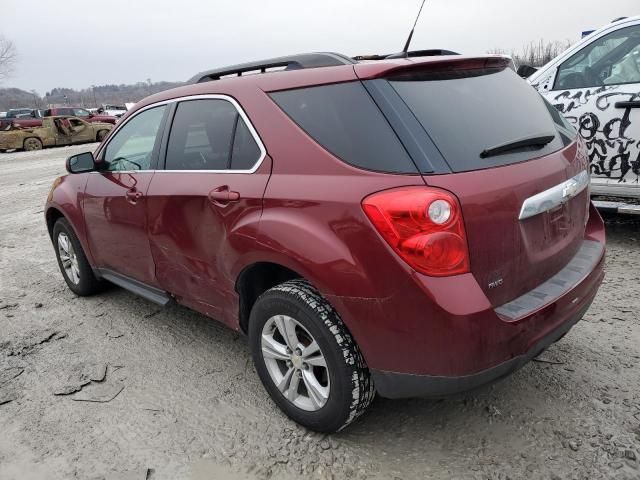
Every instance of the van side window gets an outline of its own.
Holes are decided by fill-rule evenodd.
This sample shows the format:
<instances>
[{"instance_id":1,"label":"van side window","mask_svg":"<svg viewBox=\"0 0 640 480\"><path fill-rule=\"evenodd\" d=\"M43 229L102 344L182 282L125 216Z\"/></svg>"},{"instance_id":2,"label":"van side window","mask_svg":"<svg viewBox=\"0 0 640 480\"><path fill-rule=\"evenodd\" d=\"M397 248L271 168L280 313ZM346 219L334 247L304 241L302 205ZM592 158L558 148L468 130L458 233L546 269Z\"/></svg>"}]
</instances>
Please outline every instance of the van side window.
<instances>
[{"instance_id":1,"label":"van side window","mask_svg":"<svg viewBox=\"0 0 640 480\"><path fill-rule=\"evenodd\" d=\"M617 30L591 43L564 62L559 68L553 90L573 89L633 83L640 83L640 25L637 25Z\"/></svg>"}]
</instances>

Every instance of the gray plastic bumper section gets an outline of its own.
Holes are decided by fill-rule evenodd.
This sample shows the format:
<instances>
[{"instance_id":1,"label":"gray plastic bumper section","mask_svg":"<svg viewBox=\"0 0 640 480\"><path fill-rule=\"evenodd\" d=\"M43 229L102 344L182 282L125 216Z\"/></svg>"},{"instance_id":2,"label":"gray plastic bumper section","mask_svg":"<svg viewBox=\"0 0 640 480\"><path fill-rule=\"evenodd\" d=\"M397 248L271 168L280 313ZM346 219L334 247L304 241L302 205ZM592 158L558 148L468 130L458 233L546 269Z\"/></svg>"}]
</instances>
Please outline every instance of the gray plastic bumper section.
<instances>
[{"instance_id":1,"label":"gray plastic bumper section","mask_svg":"<svg viewBox=\"0 0 640 480\"><path fill-rule=\"evenodd\" d=\"M555 301L573 288L591 273L600 260L604 250L604 245L595 241L585 240L576 254L562 270L538 287L515 299L495 309L496 313L505 321L514 321L524 317Z\"/></svg>"}]
</instances>

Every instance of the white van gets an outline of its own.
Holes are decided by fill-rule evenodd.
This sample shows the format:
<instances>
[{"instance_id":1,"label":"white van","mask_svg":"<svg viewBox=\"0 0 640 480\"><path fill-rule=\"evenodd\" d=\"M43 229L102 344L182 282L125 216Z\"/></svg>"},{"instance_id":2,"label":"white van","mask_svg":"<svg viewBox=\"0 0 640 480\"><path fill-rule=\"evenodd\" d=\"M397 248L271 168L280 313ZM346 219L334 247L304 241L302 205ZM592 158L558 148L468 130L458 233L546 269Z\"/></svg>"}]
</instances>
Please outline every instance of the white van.
<instances>
[{"instance_id":1,"label":"white van","mask_svg":"<svg viewBox=\"0 0 640 480\"><path fill-rule=\"evenodd\" d=\"M616 198L614 202L597 202L598 207L629 213L640 213L640 15L616 21L590 34L529 77L528 81L571 122L587 142L591 169L591 179L592 194Z\"/></svg>"}]
</instances>

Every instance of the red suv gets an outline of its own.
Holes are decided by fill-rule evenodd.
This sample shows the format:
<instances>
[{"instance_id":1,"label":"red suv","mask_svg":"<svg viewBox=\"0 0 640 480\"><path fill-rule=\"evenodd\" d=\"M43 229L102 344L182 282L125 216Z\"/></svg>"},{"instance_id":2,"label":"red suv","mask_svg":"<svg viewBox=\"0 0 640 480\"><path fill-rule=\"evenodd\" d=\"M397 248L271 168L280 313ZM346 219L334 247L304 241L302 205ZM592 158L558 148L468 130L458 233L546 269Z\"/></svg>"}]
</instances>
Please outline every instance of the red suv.
<instances>
[{"instance_id":1,"label":"red suv","mask_svg":"<svg viewBox=\"0 0 640 480\"><path fill-rule=\"evenodd\" d=\"M437 397L471 389L508 375L563 336L587 311L602 281L605 241L602 219L589 201L589 165L584 142L554 108L512 70L504 57L429 57L360 62L338 54L310 54L204 72L186 86L147 97L127 113L96 151L68 158L68 175L56 179L46 205L46 220L64 280L77 295L92 295L107 280L162 305L175 301L247 334L258 375L276 404L295 421L317 431L338 431L363 413L376 393L384 397Z\"/></svg>"},{"instance_id":2,"label":"red suv","mask_svg":"<svg viewBox=\"0 0 640 480\"><path fill-rule=\"evenodd\" d=\"M83 108L73 107L63 107L59 108L52 108L44 111L44 116L74 116L82 119L90 123L99 122L115 124L118 119L116 117L108 115L103 115L92 113Z\"/></svg>"}]
</instances>

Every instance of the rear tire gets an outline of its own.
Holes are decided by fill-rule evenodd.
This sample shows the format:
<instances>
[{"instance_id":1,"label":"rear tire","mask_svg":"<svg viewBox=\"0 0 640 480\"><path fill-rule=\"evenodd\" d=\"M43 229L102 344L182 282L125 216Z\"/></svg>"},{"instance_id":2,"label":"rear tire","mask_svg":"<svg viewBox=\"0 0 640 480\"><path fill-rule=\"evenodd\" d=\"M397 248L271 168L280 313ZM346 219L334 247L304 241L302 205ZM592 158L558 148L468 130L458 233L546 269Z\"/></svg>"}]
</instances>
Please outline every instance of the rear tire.
<instances>
[{"instance_id":1,"label":"rear tire","mask_svg":"<svg viewBox=\"0 0 640 480\"><path fill-rule=\"evenodd\" d=\"M102 285L100 281L96 278L79 241L72 228L66 219L61 218L56 221L54 226L52 235L55 252L59 267L65 281L70 289L76 294L80 296L86 296L91 295L99 291Z\"/></svg>"},{"instance_id":2,"label":"rear tire","mask_svg":"<svg viewBox=\"0 0 640 480\"><path fill-rule=\"evenodd\" d=\"M33 137L24 140L23 146L25 151L31 151L42 150L43 146L43 145L40 139Z\"/></svg>"},{"instance_id":3,"label":"rear tire","mask_svg":"<svg viewBox=\"0 0 640 480\"><path fill-rule=\"evenodd\" d=\"M96 139L98 142L102 142L102 141L106 136L108 134L108 130L99 130L97 134Z\"/></svg>"},{"instance_id":4,"label":"rear tire","mask_svg":"<svg viewBox=\"0 0 640 480\"><path fill-rule=\"evenodd\" d=\"M251 311L249 330L250 346L255 367L264 387L281 410L293 420L314 431L330 433L341 430L363 414L375 396L375 390L368 369L357 345L334 309L313 286L303 280L291 280L272 288L259 297Z\"/></svg>"}]
</instances>

